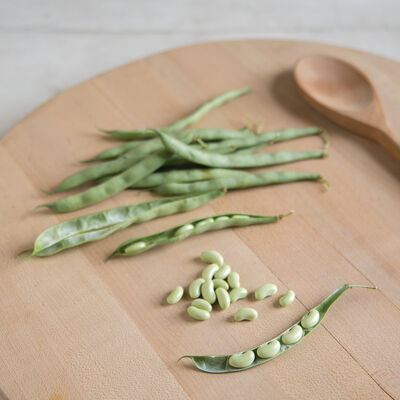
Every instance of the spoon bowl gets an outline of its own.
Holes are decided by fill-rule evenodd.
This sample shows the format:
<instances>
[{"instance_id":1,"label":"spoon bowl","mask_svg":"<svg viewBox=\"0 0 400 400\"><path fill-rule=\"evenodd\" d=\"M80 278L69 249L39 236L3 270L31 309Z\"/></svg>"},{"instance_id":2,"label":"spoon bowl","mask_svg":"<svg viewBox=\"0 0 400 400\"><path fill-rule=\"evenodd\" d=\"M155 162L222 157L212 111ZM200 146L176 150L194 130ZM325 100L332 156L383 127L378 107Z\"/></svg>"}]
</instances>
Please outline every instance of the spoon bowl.
<instances>
[{"instance_id":1,"label":"spoon bowl","mask_svg":"<svg viewBox=\"0 0 400 400\"><path fill-rule=\"evenodd\" d=\"M353 132L374 140L380 144L395 157L400 160L400 138L393 133L387 125L382 106L372 82L361 70L346 62L333 57L321 55L303 57L294 68L294 78L302 94L311 105L330 119Z\"/></svg>"}]
</instances>

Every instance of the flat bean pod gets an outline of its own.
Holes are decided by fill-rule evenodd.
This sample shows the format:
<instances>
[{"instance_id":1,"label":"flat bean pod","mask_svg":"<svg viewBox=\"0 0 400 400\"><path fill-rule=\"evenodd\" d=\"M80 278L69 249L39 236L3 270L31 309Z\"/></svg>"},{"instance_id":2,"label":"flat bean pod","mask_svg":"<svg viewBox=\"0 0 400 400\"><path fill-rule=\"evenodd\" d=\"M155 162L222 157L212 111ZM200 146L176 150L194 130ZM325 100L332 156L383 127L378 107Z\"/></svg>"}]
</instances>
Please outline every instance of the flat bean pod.
<instances>
[{"instance_id":1,"label":"flat bean pod","mask_svg":"<svg viewBox=\"0 0 400 400\"><path fill-rule=\"evenodd\" d=\"M208 168L192 168L190 169L180 169L161 172L156 172L138 182L130 188L149 188L159 186L166 183L189 182L207 180L217 178L224 178L230 176L241 177L248 173L232 169Z\"/></svg>"},{"instance_id":2,"label":"flat bean pod","mask_svg":"<svg viewBox=\"0 0 400 400\"><path fill-rule=\"evenodd\" d=\"M87 182L97 180L115 174L122 172L147 156L164 149L162 142L158 137L153 139L140 142L131 142L138 144L124 153L122 156L117 159L90 166L75 173L67 177L52 191L49 193L55 193L68 190L79 186ZM180 132L176 137L180 140L186 143L190 143L194 135L188 136Z\"/></svg>"},{"instance_id":3,"label":"flat bean pod","mask_svg":"<svg viewBox=\"0 0 400 400\"><path fill-rule=\"evenodd\" d=\"M189 138L191 142L195 142L198 140L207 141L217 141L238 140L255 136L254 133L244 129L239 130L222 128L199 128L195 129L191 129L180 131L181 137ZM105 150L90 159L86 162L104 160L121 156L131 149L136 147L145 143L145 141L133 140ZM222 147L232 147L230 143L227 142L227 146L219 146ZM158 139L155 134L153 131L153 138Z\"/></svg>"},{"instance_id":4,"label":"flat bean pod","mask_svg":"<svg viewBox=\"0 0 400 400\"><path fill-rule=\"evenodd\" d=\"M35 241L34 247L32 250L32 255L39 256L47 256L55 254L63 250L90 242L102 239L119 230L127 227L133 224L146 221L160 217L194 209L211 200L224 194L224 191L219 190L202 193L198 193L191 195L160 199L133 204L126 206L116 207L88 214L61 222L47 229L40 234Z\"/></svg>"},{"instance_id":5,"label":"flat bean pod","mask_svg":"<svg viewBox=\"0 0 400 400\"><path fill-rule=\"evenodd\" d=\"M102 183L80 193L66 197L57 201L40 205L35 209L42 207L47 207L57 212L68 212L84 208L102 201L122 191L128 187L156 170L163 165L170 156L167 151L160 151L146 157L123 172L109 179Z\"/></svg>"},{"instance_id":6,"label":"flat bean pod","mask_svg":"<svg viewBox=\"0 0 400 400\"><path fill-rule=\"evenodd\" d=\"M130 150L141 145L145 143L145 140L133 140L128 142L127 142L120 145L105 149L93 157L89 159L82 161L84 163L96 161L101 161L113 159L118 157L124 154Z\"/></svg>"},{"instance_id":7,"label":"flat bean pod","mask_svg":"<svg viewBox=\"0 0 400 400\"><path fill-rule=\"evenodd\" d=\"M308 136L320 134L325 131L318 127L306 127L304 128L290 128L272 131L270 131L252 135L253 136L248 135L247 137L239 139L232 139L224 141L224 146L231 146L237 148L249 147L260 144L271 144L284 141L300 138ZM219 143L211 143L207 145L209 149L217 149L222 145Z\"/></svg>"},{"instance_id":8,"label":"flat bean pod","mask_svg":"<svg viewBox=\"0 0 400 400\"><path fill-rule=\"evenodd\" d=\"M240 226L245 226L257 224L271 223L276 222L285 217L287 215L267 216L237 213L230 213L228 214L221 214L203 218L195 219L160 232L150 235L136 238L128 240L118 246L116 250L107 257L107 260L117 255L122 256L131 256L142 253L154 247L164 244L176 242L184 239L187 237L208 231ZM195 229L186 231L184 235L178 234L185 225L191 225L195 227L210 218L214 221L202 228L201 232ZM142 242L146 245L139 248L133 246L138 242ZM227 219L221 217L228 217Z\"/></svg>"},{"instance_id":9,"label":"flat bean pod","mask_svg":"<svg viewBox=\"0 0 400 400\"><path fill-rule=\"evenodd\" d=\"M233 189L243 189L253 187L273 185L307 180L320 181L325 182L325 180L321 175L317 173L297 171L270 171L258 173L252 173L244 171L236 171L237 173L230 176L228 171L227 176L223 177L200 181L187 183L165 183L150 189L156 192L165 195L174 195L190 193L219 188L224 188L228 190Z\"/></svg>"},{"instance_id":10,"label":"flat bean pod","mask_svg":"<svg viewBox=\"0 0 400 400\"><path fill-rule=\"evenodd\" d=\"M174 122L163 130L172 131L181 130L190 125L196 122L213 109L220 106L250 92L251 88L248 87L234 90L223 93L209 100L185 117ZM120 130L101 130L101 131L121 140L144 139L156 136L153 130L147 129L126 131Z\"/></svg>"},{"instance_id":11,"label":"flat bean pod","mask_svg":"<svg viewBox=\"0 0 400 400\"><path fill-rule=\"evenodd\" d=\"M305 328L301 326L302 319L283 332L283 333L261 345L252 348L246 351L234 354L246 354L251 351L256 354L252 361L241 364L231 363L233 354L220 355L206 355L202 356L186 355L179 358L179 360L183 358L190 358L196 367L200 370L210 373L227 373L240 371L257 366L269 361L279 356L293 347L307 336L318 326L333 303L349 288L358 287L372 289L377 287L348 284L344 284L332 293L312 310L318 311L319 318L317 322L313 321L311 328ZM310 313L306 313L304 318Z\"/></svg>"},{"instance_id":12,"label":"flat bean pod","mask_svg":"<svg viewBox=\"0 0 400 400\"><path fill-rule=\"evenodd\" d=\"M145 155L137 158L123 158L105 162L103 163L90 166L84 169L82 169L70 175L63 180L56 188L51 191L47 192L47 193L51 194L69 190L82 185L87 182L93 181L106 176L113 175L117 174L125 170L135 164L141 158L145 157Z\"/></svg>"},{"instance_id":13,"label":"flat bean pod","mask_svg":"<svg viewBox=\"0 0 400 400\"><path fill-rule=\"evenodd\" d=\"M226 155L208 152L194 148L184 143L161 131L157 131L167 150L193 163L210 167L227 168L248 168L274 165L292 162L309 159L322 158L326 156L326 153L322 151L283 151L268 153L260 153L247 155L239 154L232 154Z\"/></svg>"}]
</instances>

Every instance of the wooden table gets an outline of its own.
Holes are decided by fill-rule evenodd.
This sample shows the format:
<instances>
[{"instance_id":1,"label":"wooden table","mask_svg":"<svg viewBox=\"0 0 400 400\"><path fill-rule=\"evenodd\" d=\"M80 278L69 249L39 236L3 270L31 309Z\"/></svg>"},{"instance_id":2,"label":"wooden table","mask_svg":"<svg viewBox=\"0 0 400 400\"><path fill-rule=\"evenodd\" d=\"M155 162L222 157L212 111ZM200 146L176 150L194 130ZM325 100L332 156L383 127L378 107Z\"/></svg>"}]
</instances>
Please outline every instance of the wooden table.
<instances>
[{"instance_id":1,"label":"wooden table","mask_svg":"<svg viewBox=\"0 0 400 400\"><path fill-rule=\"evenodd\" d=\"M400 397L400 275L398 266L400 253L400 166L375 144L344 131L314 112L297 93L290 70L300 56L317 53L331 54L355 63L369 75L379 91L391 128L400 130L400 64L384 58L339 47L299 42L250 40L196 45L152 56L96 77L61 94L21 121L0 142L1 240L0 295L0 387L10 399L112 399L249 398L396 399ZM196 126L241 127L248 119L263 121L265 130L290 126L323 125L331 134L330 158L297 163L283 168L316 171L330 179L331 190L325 193L320 185L310 182L232 192L188 214L167 217L129 228L105 240L47 258L23 259L15 255L32 244L37 234L50 225L85 212L57 215L47 211L33 212L34 206L50 199L40 189L55 186L64 176L80 168L78 162L113 143L95 132L94 126L127 128L166 125L220 92L250 84L254 92L210 114ZM202 264L195 258L205 249L216 247L242 276L242 284L251 291L264 281L277 283L280 295L290 288L297 292L297 301L290 307L281 310L273 299L255 303L251 296L223 312L213 312L211 320L201 323L190 320L185 311L187 300L174 306L165 306L165 295L178 284L186 285L201 272ZM337 302L316 332L288 353L258 368L235 374L213 375L197 372L188 361L175 362L180 355L235 352L253 346L281 332L340 285L347 282L378 285L379 291L350 290ZM195 217L221 212L281 213L295 208L296 214L278 224L222 231L193 238L184 242L154 250L140 256L103 263L103 257L124 239L160 230ZM153 197L145 192L127 191L86 211L91 211L145 200ZM248 323L232 323L233 311L248 304L260 311L258 320ZM315 149L322 143L315 137L274 145L275 149Z\"/></svg>"}]
</instances>

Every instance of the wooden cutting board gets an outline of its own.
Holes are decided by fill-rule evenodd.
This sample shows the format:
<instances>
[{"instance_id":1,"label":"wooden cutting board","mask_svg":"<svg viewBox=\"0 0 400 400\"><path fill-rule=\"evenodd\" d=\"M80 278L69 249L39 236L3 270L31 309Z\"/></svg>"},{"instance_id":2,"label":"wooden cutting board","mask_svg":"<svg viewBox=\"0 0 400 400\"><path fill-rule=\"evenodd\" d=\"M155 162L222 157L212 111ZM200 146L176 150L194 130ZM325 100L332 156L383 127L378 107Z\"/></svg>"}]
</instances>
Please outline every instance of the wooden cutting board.
<instances>
[{"instance_id":1,"label":"wooden cutting board","mask_svg":"<svg viewBox=\"0 0 400 400\"><path fill-rule=\"evenodd\" d=\"M0 387L10 399L108 399L278 399L400 399L400 206L400 166L375 144L339 128L312 110L297 93L292 76L293 64L302 56L318 53L334 55L354 63L369 75L380 93L391 129L400 130L400 64L382 57L333 46L300 42L250 40L201 44L170 51L140 60L105 73L60 94L20 122L0 142L1 241L0 294ZM300 162L283 168L316 171L327 177L332 185L327 193L318 183L306 182L232 192L190 213L167 217L126 229L105 240L47 258L18 259L15 254L31 245L38 234L51 225L82 213L150 199L148 192L127 191L90 209L58 216L48 211L32 212L35 205L50 200L41 190L53 187L65 176L81 167L78 162L115 143L94 130L95 126L128 128L163 127L218 93L248 85L255 91L211 113L196 126L241 127L249 119L263 122L265 130L293 126L320 125L330 132L332 142L328 159ZM178 284L186 286L199 274L203 266L196 258L203 249L216 248L242 277L242 283L251 293L260 283L276 282L282 295L289 287L297 293L297 302L282 310L273 298L259 303L250 298L235 304L225 312L214 311L210 321L198 323L186 316L187 299L174 306L165 305L166 294ZM347 282L378 285L379 291L350 290L335 304L320 327L297 347L268 364L237 374L211 375L194 370L189 361L175 362L183 354L231 353L256 345L281 332L340 285ZM186 220L215 213L238 211L265 214L283 213L293 209L297 213L278 224L215 232L154 250L133 258L117 259L105 264L102 259L123 240L167 228ZM257 309L260 317L252 323L234 323L231 318L236 309L249 305ZM275 145L275 149L318 149L322 140L314 137Z\"/></svg>"}]
</instances>

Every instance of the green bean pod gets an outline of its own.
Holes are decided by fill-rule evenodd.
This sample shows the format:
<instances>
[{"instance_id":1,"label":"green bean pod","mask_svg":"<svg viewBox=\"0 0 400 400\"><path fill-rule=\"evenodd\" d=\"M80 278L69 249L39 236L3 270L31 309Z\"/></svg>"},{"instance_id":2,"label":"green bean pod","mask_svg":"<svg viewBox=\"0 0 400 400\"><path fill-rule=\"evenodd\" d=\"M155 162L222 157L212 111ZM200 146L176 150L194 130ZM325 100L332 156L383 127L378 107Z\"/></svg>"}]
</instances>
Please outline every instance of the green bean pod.
<instances>
[{"instance_id":1,"label":"green bean pod","mask_svg":"<svg viewBox=\"0 0 400 400\"><path fill-rule=\"evenodd\" d=\"M202 356L190 355L186 355L179 358L180 361L183 358L190 358L196 367L200 370L210 373L225 373L241 371L247 369L260 365L277 357L289 350L300 342L314 330L318 326L333 303L349 288L357 287L373 289L377 287L348 284L344 284L332 293L312 310L318 311L319 320L308 321L309 312L303 317L307 321L302 327L301 323L302 319L276 337L260 345L239 353L234 354L246 354L248 351L257 354L251 362L243 364L236 364L231 362L233 354L220 355L206 355ZM305 329L304 325L312 325L311 327Z\"/></svg>"},{"instance_id":2,"label":"green bean pod","mask_svg":"<svg viewBox=\"0 0 400 400\"><path fill-rule=\"evenodd\" d=\"M241 148L254 146L260 144L267 145L280 142L304 137L314 135L320 134L324 132L321 128L312 126L311 127L299 128L288 128L279 130L264 132L250 136L238 139L234 138L234 139L225 140L223 145L225 147L229 146L237 148ZM223 146L222 144L218 143L211 143L207 146L211 150L215 150ZM325 136L323 138L326 143Z\"/></svg>"},{"instance_id":3,"label":"green bean pod","mask_svg":"<svg viewBox=\"0 0 400 400\"><path fill-rule=\"evenodd\" d=\"M220 106L250 92L251 88L248 87L232 90L221 94L207 101L191 113L183 118L176 121L171 124L162 130L171 131L181 130L190 125L196 122L210 111ZM101 129L99 130L110 135L117 139L124 140L146 139L147 138L156 136L154 130L144 129L139 129L127 131L119 130L105 130Z\"/></svg>"},{"instance_id":4,"label":"green bean pod","mask_svg":"<svg viewBox=\"0 0 400 400\"><path fill-rule=\"evenodd\" d=\"M156 172L152 174L131 186L131 188L151 188L170 183L187 182L193 182L219 178L224 178L232 176L238 177L242 177L249 173L233 169L209 168L192 168L190 169L180 169L160 172Z\"/></svg>"},{"instance_id":5,"label":"green bean pod","mask_svg":"<svg viewBox=\"0 0 400 400\"><path fill-rule=\"evenodd\" d=\"M167 150L193 163L210 167L227 168L248 168L274 165L292 162L309 159L322 158L326 156L326 153L322 151L296 151L298 152L283 151L268 153L260 153L247 155L239 154L232 154L226 155L208 152L194 148L171 136L161 131L157 131Z\"/></svg>"},{"instance_id":6,"label":"green bean pod","mask_svg":"<svg viewBox=\"0 0 400 400\"><path fill-rule=\"evenodd\" d=\"M285 215L269 216L235 213L222 214L191 220L185 223L151 235L140 237L128 240L118 246L116 250L109 255L106 260L108 260L116 255L121 256L133 256L144 252L154 247L165 244L180 241L187 237L208 231L234 227L277 222L278 221L291 213ZM208 224L199 231L195 229L189 231L188 235L182 236L179 233L183 226L190 225L197 226L210 218L214 219L212 223ZM133 246L138 242L142 242L146 245L139 248ZM220 217L228 217L227 219Z\"/></svg>"},{"instance_id":7,"label":"green bean pod","mask_svg":"<svg viewBox=\"0 0 400 400\"><path fill-rule=\"evenodd\" d=\"M47 207L57 212L68 212L87 207L91 205L96 204L122 191L128 187L156 170L163 165L170 156L167 151L159 151L144 158L140 161L127 169L123 172L113 177L102 183L80 193L63 198L57 201L40 205L35 208L37 209L43 207Z\"/></svg>"},{"instance_id":8,"label":"green bean pod","mask_svg":"<svg viewBox=\"0 0 400 400\"><path fill-rule=\"evenodd\" d=\"M171 198L166 198L149 201L123 206L113 208L88 214L61 222L43 231L37 238L32 251L32 255L39 256L47 256L55 254L63 250L90 242L102 239L119 230L127 227L133 224L146 221L160 217L194 209L211 200L224 194L225 192L221 190L207 192Z\"/></svg>"},{"instance_id":9,"label":"green bean pod","mask_svg":"<svg viewBox=\"0 0 400 400\"><path fill-rule=\"evenodd\" d=\"M90 166L75 173L67 177L52 191L49 193L55 193L68 190L79 186L87 182L97 180L104 177L120 173L124 171L128 168L134 165L148 156L160 151L164 149L162 142L159 138L153 138L155 139L145 141L127 151L124 155L117 159ZM176 135L178 139L186 143L190 143L192 137L181 134Z\"/></svg>"},{"instance_id":10,"label":"green bean pod","mask_svg":"<svg viewBox=\"0 0 400 400\"><path fill-rule=\"evenodd\" d=\"M258 173L253 173L242 171L236 171L237 173L223 177L195 182L185 183L165 183L150 189L160 194L167 195L178 195L219 188L224 188L228 190L235 189L243 189L253 187L273 185L307 180L320 181L324 182L326 180L317 173L297 171L270 171Z\"/></svg>"},{"instance_id":11,"label":"green bean pod","mask_svg":"<svg viewBox=\"0 0 400 400\"><path fill-rule=\"evenodd\" d=\"M230 140L238 140L255 136L254 133L244 129L238 130L219 128L198 128L196 129L192 129L180 131L182 136L190 138L191 142L196 142L197 140L208 141L214 141L221 140L225 141ZM122 156L132 149L145 144L146 140L132 140L120 145L109 148L99 153L90 159L83 162L101 161L107 160ZM232 147L228 141L226 146L220 146L223 147ZM153 133L152 137L156 139L154 132Z\"/></svg>"},{"instance_id":12,"label":"green bean pod","mask_svg":"<svg viewBox=\"0 0 400 400\"><path fill-rule=\"evenodd\" d=\"M82 161L82 163L86 163L96 161L103 161L113 159L119 157L127 152L132 149L140 146L146 143L146 140L134 140L112 147L104 150L89 159Z\"/></svg>"}]
</instances>

